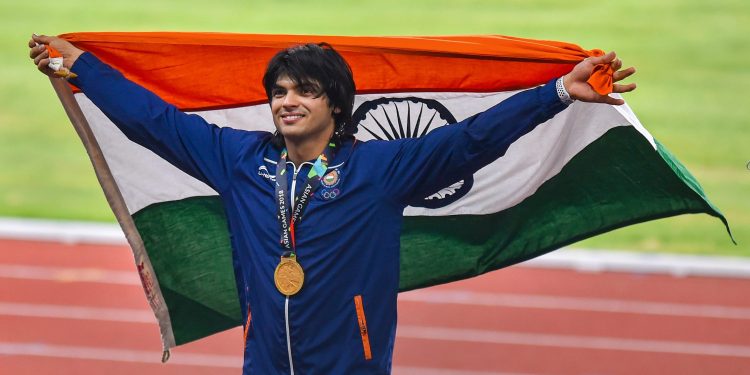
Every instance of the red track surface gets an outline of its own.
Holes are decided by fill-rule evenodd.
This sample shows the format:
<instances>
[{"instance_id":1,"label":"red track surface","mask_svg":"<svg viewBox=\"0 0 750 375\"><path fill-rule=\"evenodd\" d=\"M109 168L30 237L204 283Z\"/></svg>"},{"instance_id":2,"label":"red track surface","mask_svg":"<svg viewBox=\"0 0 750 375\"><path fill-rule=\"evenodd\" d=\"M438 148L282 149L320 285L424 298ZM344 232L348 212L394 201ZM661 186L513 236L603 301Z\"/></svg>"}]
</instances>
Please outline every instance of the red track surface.
<instances>
[{"instance_id":1,"label":"red track surface","mask_svg":"<svg viewBox=\"0 0 750 375\"><path fill-rule=\"evenodd\" d=\"M619 273L585 273L568 270L548 270L521 267L504 270L470 280L400 295L399 325L394 362L394 374L479 374L750 374L750 280ZM239 328L174 349L168 364L160 364L161 348L158 329L139 284L129 249L122 246L80 245L0 240L0 374L235 374L240 373L243 334Z\"/></svg>"}]
</instances>

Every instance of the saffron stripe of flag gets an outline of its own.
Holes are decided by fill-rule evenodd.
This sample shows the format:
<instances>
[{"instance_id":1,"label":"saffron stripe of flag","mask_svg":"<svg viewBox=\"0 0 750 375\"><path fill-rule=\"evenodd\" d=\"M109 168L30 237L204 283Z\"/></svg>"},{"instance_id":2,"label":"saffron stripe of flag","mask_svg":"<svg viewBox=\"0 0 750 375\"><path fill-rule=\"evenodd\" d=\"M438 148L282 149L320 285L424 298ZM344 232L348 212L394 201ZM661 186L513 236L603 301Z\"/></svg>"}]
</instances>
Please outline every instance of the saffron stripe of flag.
<instances>
[{"instance_id":1,"label":"saffron stripe of flag","mask_svg":"<svg viewBox=\"0 0 750 375\"><path fill-rule=\"evenodd\" d=\"M626 225L684 213L707 213L727 222L686 169L643 127L629 107L577 103L515 142L504 156L471 176L407 208L402 232L400 290L409 290L471 277L527 260L571 243ZM419 37L350 37L174 33L82 33L62 35L166 100L217 125L252 130L273 130L272 116L260 81L267 62L277 50L299 43L328 42L350 62L358 86L354 116L359 125L359 140L419 137L442 125L462 120L510 97L514 93L563 75L584 58L603 54L598 50L588 51L569 43L496 36ZM217 193L125 137L84 94L57 82L55 87L83 139L109 201L130 242L147 297L159 321L165 350L242 324L225 215ZM601 66L590 82L601 93L611 89L611 69ZM259 175L272 180L275 170L275 160L256 167Z\"/></svg>"}]
</instances>

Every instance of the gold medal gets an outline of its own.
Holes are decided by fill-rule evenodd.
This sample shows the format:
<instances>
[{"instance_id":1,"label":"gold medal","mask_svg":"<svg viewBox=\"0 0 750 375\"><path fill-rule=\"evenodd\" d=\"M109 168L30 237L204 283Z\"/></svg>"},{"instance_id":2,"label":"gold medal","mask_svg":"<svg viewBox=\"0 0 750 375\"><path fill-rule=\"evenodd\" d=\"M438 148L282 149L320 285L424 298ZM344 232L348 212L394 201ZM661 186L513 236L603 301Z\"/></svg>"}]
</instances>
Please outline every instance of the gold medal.
<instances>
[{"instance_id":1,"label":"gold medal","mask_svg":"<svg viewBox=\"0 0 750 375\"><path fill-rule=\"evenodd\" d=\"M296 260L296 257L292 256L293 257L281 257L281 261L277 266L274 273L274 279L277 289L284 295L291 296L299 292L303 286L304 278L304 273L302 268Z\"/></svg>"}]
</instances>

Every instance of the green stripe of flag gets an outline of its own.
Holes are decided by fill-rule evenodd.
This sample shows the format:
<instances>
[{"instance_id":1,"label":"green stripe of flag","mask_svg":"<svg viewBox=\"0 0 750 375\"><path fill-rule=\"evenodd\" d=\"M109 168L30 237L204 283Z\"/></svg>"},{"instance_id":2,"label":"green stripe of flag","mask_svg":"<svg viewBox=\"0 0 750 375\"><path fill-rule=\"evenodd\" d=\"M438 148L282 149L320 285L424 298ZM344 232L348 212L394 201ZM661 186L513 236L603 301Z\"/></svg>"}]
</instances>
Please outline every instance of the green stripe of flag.
<instances>
[{"instance_id":1,"label":"green stripe of flag","mask_svg":"<svg viewBox=\"0 0 750 375\"><path fill-rule=\"evenodd\" d=\"M685 182L689 174L676 159L664 151L657 153L651 144L631 126L621 126L612 129L573 158L557 175L546 182L532 195L516 206L495 214L478 216L429 217L425 216L405 218L402 239L401 274L401 290L408 290L466 278L524 261L578 241L615 229L640 222L687 213L707 213L726 221L707 199L694 178L690 186ZM686 173L674 174L672 166L678 166Z\"/></svg>"},{"instance_id":2,"label":"green stripe of flag","mask_svg":"<svg viewBox=\"0 0 750 375\"><path fill-rule=\"evenodd\" d=\"M188 198L183 200L158 203L147 207L132 215L154 269L165 301L169 309L176 346L237 326L241 324L241 311L233 268L232 252L224 209L218 196Z\"/></svg>"}]
</instances>

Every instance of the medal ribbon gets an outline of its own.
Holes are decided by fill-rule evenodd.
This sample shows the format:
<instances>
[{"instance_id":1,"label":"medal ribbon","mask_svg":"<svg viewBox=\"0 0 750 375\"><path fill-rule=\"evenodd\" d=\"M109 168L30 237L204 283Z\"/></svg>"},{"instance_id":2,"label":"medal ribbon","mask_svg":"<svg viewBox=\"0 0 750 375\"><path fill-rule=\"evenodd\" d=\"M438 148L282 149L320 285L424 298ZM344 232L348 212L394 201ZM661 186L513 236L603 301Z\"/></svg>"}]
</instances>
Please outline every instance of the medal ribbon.
<instances>
[{"instance_id":1,"label":"medal ribbon","mask_svg":"<svg viewBox=\"0 0 750 375\"><path fill-rule=\"evenodd\" d=\"M303 189L296 197L292 197L295 201L294 209L290 218L288 218L287 199L287 189L288 185L286 175L287 152L286 148L283 149L276 167L276 197L278 208L278 217L281 235L280 243L285 250L284 256L296 256L295 229L295 224L301 221L303 213L320 184L320 180L325 174L327 170L329 160L332 160L332 154L335 144L331 142L315 161L307 177L308 177Z\"/></svg>"}]
</instances>

